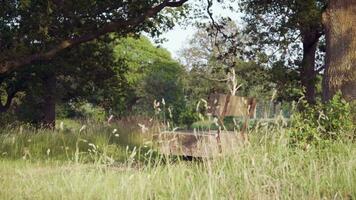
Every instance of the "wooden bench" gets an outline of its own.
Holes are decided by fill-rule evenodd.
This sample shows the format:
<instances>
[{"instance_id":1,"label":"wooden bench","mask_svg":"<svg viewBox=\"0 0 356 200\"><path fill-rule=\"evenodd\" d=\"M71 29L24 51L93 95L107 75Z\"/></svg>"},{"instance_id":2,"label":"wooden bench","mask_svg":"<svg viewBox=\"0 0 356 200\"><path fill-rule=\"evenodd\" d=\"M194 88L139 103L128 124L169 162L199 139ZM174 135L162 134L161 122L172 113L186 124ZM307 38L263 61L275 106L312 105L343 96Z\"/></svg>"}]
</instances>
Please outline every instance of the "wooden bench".
<instances>
[{"instance_id":1,"label":"wooden bench","mask_svg":"<svg viewBox=\"0 0 356 200\"><path fill-rule=\"evenodd\" d=\"M222 153L232 151L235 146L239 143L242 143L248 139L246 134L248 126L248 122L249 118L254 116L256 105L256 99L243 97L219 94L212 94L208 100L208 113L209 113L218 119L219 129L217 130L203 131L168 131L162 132L154 136L154 140L158 147L160 153L168 155L188 156L197 157L209 157L218 155ZM239 135L235 132L226 130L223 121L225 116L244 117L244 122Z\"/></svg>"}]
</instances>

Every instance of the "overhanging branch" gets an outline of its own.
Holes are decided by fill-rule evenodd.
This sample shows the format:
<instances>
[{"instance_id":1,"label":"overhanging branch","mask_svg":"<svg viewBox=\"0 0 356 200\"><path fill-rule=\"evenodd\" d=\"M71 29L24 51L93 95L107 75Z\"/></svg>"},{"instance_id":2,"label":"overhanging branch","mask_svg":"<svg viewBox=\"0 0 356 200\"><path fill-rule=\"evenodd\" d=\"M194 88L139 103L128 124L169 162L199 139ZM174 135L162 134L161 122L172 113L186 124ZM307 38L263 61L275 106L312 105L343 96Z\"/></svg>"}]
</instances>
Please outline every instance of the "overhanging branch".
<instances>
[{"instance_id":1,"label":"overhanging branch","mask_svg":"<svg viewBox=\"0 0 356 200\"><path fill-rule=\"evenodd\" d=\"M45 52L38 53L10 60L6 60L0 63L0 74L4 74L23 67L28 65L36 61L42 61L49 60L56 56L57 54L66 49L95 39L99 37L108 33L114 32L121 28L132 29L143 23L146 19L154 17L156 15L166 7L179 7L189 0L175 0L171 1L169 0L165 0L156 6L149 9L140 16L139 17L127 20L120 20L109 23L105 25L100 29L87 34L82 35L78 37L72 39L68 39L64 40L57 45L50 49Z\"/></svg>"}]
</instances>

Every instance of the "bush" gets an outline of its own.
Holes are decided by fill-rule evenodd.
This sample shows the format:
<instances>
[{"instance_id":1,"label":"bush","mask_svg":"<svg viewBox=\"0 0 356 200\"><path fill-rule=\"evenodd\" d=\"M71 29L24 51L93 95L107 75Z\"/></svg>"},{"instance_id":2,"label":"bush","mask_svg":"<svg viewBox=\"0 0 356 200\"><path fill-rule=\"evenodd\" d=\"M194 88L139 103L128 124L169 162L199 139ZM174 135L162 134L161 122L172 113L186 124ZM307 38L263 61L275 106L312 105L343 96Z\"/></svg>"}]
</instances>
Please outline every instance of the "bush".
<instances>
[{"instance_id":1,"label":"bush","mask_svg":"<svg viewBox=\"0 0 356 200\"><path fill-rule=\"evenodd\" d=\"M69 118L73 119L77 118L78 119L80 118L85 119L89 119L97 121L104 121L106 116L106 113L104 109L98 106L95 106L89 103L87 103L81 102L83 103L67 104L60 104L56 106L56 117L60 119L64 119Z\"/></svg>"},{"instance_id":2,"label":"bush","mask_svg":"<svg viewBox=\"0 0 356 200\"><path fill-rule=\"evenodd\" d=\"M352 121L352 115L351 108L350 104L343 99L342 98L340 93L337 93L329 102L323 103L319 102L314 105L308 105L305 101L301 101L300 108L301 111L297 112L292 116L291 123L290 135L292 144L302 145L311 144L315 144L332 140L345 139L351 139L351 140L355 138L355 128Z\"/></svg>"},{"instance_id":3,"label":"bush","mask_svg":"<svg viewBox=\"0 0 356 200\"><path fill-rule=\"evenodd\" d=\"M194 111L195 110L189 109L188 109L184 110L184 111L180 113L179 118L179 123L183 125L186 125L188 129L191 128L192 124L197 121L199 120L199 114Z\"/></svg>"}]
</instances>

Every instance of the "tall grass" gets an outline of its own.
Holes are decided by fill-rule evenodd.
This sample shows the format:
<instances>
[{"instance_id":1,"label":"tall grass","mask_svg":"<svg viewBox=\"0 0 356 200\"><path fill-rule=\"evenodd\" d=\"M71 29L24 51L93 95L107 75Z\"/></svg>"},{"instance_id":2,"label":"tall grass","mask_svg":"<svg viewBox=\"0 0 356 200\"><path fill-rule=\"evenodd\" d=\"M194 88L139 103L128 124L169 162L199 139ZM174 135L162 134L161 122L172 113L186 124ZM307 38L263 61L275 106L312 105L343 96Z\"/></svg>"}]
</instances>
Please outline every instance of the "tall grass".
<instances>
[{"instance_id":1,"label":"tall grass","mask_svg":"<svg viewBox=\"0 0 356 200\"><path fill-rule=\"evenodd\" d=\"M127 151L135 147L140 145L142 139L139 134L135 134L139 131L134 124L127 124L127 126L110 125L103 123L84 121L78 122L70 120L65 120L64 122L60 121L57 124L56 130L52 131L44 129L35 129L27 125L5 128L0 131L0 158L11 159L40 160L53 160L90 162L95 161L104 155L111 160L122 161L126 159Z\"/></svg>"},{"instance_id":2,"label":"tall grass","mask_svg":"<svg viewBox=\"0 0 356 200\"><path fill-rule=\"evenodd\" d=\"M59 130L53 133L44 130L34 131L24 129L20 132L19 128L12 129L9 133L1 136L0 153L7 152L0 161L0 199L356 199L356 145L350 141L335 141L322 145L303 148L294 148L289 145L288 130L281 126L261 126L250 133L250 143L243 146L237 146L235 150L219 157L190 162L160 157L154 157L152 153L146 152L146 163L138 160L139 153L127 152L125 147L128 143L133 144L141 142L134 137L125 141L115 137L112 132L114 128L118 129L117 133L122 134L128 130L118 127L88 123L85 131L66 132ZM32 156L23 159L26 147ZM48 155L47 148L52 148ZM135 135L141 135L136 131Z\"/></svg>"}]
</instances>

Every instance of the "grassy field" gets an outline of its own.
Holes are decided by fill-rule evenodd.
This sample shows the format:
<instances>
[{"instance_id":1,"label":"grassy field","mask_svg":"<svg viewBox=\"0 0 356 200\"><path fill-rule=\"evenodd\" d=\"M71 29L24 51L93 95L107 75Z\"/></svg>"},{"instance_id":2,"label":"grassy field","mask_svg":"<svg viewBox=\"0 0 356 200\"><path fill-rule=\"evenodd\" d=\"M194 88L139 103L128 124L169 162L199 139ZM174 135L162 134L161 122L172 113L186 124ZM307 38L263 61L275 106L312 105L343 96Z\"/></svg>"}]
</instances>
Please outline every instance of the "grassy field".
<instances>
[{"instance_id":1,"label":"grassy field","mask_svg":"<svg viewBox=\"0 0 356 200\"><path fill-rule=\"evenodd\" d=\"M323 145L300 148L290 147L286 129L279 127L263 127L250 133L250 144L236 147L236 151L215 159L192 161L186 161L161 157L147 147L135 148L133 146L144 146L146 140L135 136L143 134L134 129L124 129L120 126L92 125L88 124L84 131L79 132L81 125L72 126L73 128L62 129L54 132L30 130L18 127L2 131L0 138L0 199L356 199L356 144L351 142L334 141Z\"/></svg>"}]
</instances>

